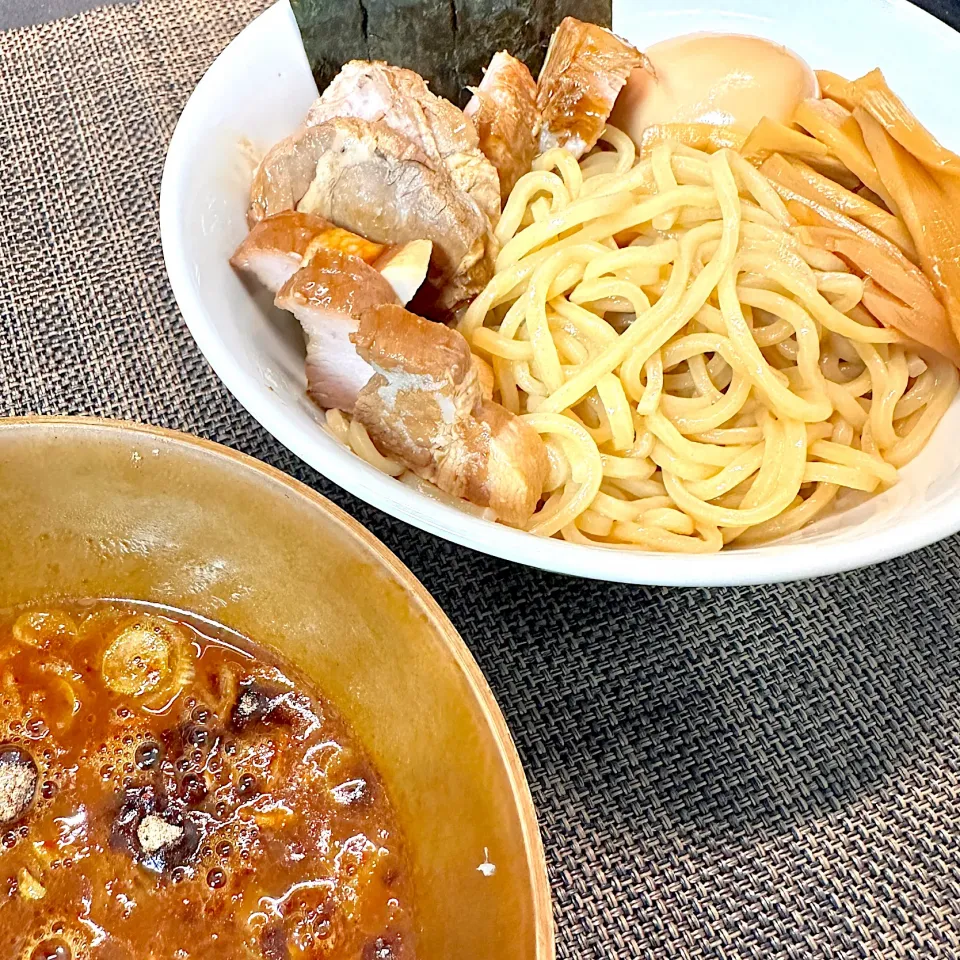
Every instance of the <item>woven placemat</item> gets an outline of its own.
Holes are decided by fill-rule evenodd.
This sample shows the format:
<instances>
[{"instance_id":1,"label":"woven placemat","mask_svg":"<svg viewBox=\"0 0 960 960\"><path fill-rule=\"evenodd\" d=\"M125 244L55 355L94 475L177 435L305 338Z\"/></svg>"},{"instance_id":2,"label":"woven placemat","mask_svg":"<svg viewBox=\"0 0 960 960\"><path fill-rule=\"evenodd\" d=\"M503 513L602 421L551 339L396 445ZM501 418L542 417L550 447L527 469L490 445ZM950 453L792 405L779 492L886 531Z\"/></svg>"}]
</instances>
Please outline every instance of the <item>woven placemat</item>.
<instances>
[{"instance_id":1,"label":"woven placemat","mask_svg":"<svg viewBox=\"0 0 960 960\"><path fill-rule=\"evenodd\" d=\"M484 668L515 735L538 807L555 895L559 953L562 958L960 958L960 660L957 597L960 540L955 539L878 568L789 587L686 591L624 587L565 579L479 556L396 522L338 490L287 453L232 400L202 359L180 318L165 276L158 232L158 191L165 149L187 95L218 51L264 6L266 0L148 0L0 35L0 412L87 413L136 419L202 434L258 457L311 484L361 520L411 567L451 617Z\"/></svg>"}]
</instances>

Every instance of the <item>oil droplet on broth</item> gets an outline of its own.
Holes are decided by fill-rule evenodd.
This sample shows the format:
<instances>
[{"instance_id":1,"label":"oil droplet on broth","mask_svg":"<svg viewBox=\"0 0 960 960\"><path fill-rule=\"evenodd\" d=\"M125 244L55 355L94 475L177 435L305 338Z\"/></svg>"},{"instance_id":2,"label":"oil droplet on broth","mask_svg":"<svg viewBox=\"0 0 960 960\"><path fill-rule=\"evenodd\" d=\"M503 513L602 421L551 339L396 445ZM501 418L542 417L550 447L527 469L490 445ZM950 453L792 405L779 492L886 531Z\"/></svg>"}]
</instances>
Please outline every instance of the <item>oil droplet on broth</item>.
<instances>
[{"instance_id":1,"label":"oil droplet on broth","mask_svg":"<svg viewBox=\"0 0 960 960\"><path fill-rule=\"evenodd\" d=\"M42 941L34 950L31 956L31 960L72 960L72 952L67 944L62 940L58 938Z\"/></svg>"},{"instance_id":2,"label":"oil droplet on broth","mask_svg":"<svg viewBox=\"0 0 960 960\"><path fill-rule=\"evenodd\" d=\"M137 749L135 755L135 764L141 771L153 770L159 765L162 759L162 749L159 744L150 741L140 745Z\"/></svg>"}]
</instances>

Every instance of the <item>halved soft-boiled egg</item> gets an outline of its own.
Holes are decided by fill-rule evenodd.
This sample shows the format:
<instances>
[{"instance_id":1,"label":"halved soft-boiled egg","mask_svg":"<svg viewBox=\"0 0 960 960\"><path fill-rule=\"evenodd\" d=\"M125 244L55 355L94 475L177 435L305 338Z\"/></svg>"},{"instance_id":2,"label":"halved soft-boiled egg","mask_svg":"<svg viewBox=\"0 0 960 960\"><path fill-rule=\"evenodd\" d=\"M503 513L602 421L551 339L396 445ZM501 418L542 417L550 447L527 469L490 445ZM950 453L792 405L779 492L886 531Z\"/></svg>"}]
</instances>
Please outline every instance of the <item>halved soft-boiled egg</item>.
<instances>
[{"instance_id":1,"label":"halved soft-boiled egg","mask_svg":"<svg viewBox=\"0 0 960 960\"><path fill-rule=\"evenodd\" d=\"M677 37L652 45L645 52L653 69L635 69L616 102L610 121L639 143L646 128L654 125L699 123L733 127L745 133L752 129L763 116L789 124L799 101L820 95L816 75L806 62L784 46L758 37L730 34L696 33Z\"/></svg>"}]
</instances>

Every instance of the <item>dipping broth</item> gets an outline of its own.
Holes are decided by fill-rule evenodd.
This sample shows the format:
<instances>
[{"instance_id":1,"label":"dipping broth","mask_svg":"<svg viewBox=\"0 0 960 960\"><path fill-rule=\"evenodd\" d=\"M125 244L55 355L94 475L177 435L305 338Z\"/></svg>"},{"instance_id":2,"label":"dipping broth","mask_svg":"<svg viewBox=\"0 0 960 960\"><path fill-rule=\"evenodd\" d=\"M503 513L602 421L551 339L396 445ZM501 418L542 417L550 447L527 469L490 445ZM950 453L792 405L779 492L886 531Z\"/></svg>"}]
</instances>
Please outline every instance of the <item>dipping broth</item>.
<instances>
[{"instance_id":1,"label":"dipping broth","mask_svg":"<svg viewBox=\"0 0 960 960\"><path fill-rule=\"evenodd\" d=\"M0 956L7 960L289 960L350 957L365 960L408 960L414 956L411 905L400 830L376 768L334 707L284 664L231 632L160 607L95 601L50 609L24 608L0 614Z\"/></svg>"}]
</instances>

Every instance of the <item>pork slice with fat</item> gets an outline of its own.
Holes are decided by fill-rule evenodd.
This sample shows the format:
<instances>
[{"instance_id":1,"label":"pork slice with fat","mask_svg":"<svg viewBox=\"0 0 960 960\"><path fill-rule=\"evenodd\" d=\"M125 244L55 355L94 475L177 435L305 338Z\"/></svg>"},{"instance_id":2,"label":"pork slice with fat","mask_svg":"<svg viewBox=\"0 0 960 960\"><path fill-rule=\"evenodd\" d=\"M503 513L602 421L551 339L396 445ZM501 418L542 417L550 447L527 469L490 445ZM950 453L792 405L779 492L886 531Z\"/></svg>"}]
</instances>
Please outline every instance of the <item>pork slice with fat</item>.
<instances>
[{"instance_id":1,"label":"pork slice with fat","mask_svg":"<svg viewBox=\"0 0 960 960\"><path fill-rule=\"evenodd\" d=\"M649 65L646 57L630 44L603 27L566 17L553 34L538 82L537 107L540 115L539 148L541 153L560 145L578 158L591 149L600 137L618 95L634 68Z\"/></svg>"},{"instance_id":2,"label":"pork slice with fat","mask_svg":"<svg viewBox=\"0 0 960 960\"><path fill-rule=\"evenodd\" d=\"M448 309L481 291L492 275L495 246L488 219L454 183L446 168L437 169L418 147L382 123L372 123L352 118L338 118L304 131L326 147L316 155L313 181L296 202L300 210L318 214L375 242L401 244L422 238L433 242L430 282L438 291L437 300L440 309Z\"/></svg>"},{"instance_id":3,"label":"pork slice with fat","mask_svg":"<svg viewBox=\"0 0 960 960\"><path fill-rule=\"evenodd\" d=\"M271 215L297 207L314 181L318 162L328 151L341 149L343 138L351 134L356 137L372 136L385 155L390 157L394 165L413 164L435 172L436 165L416 144L382 126L375 128L363 121L345 118L318 126L302 127L272 147L255 170L251 186L247 219L250 226Z\"/></svg>"},{"instance_id":4,"label":"pork slice with fat","mask_svg":"<svg viewBox=\"0 0 960 960\"><path fill-rule=\"evenodd\" d=\"M481 150L498 171L501 198L504 202L519 178L530 169L538 148L534 133L537 123L537 86L527 66L503 50L494 55L464 112L476 125Z\"/></svg>"},{"instance_id":5,"label":"pork slice with fat","mask_svg":"<svg viewBox=\"0 0 960 960\"><path fill-rule=\"evenodd\" d=\"M496 171L482 152L474 125L457 106L431 92L422 77L414 71L380 62L356 60L346 64L314 104L304 121L307 126L317 125L339 117L352 117L370 122L382 122L418 146L438 165L443 164L449 169L455 184L471 198L495 227L500 211L500 190Z\"/></svg>"},{"instance_id":6,"label":"pork slice with fat","mask_svg":"<svg viewBox=\"0 0 960 960\"><path fill-rule=\"evenodd\" d=\"M493 509L504 522L521 524L535 511L547 470L546 449L537 433L501 406L484 398L476 366L465 339L455 330L420 318L398 306L382 305L362 311L354 340L358 353L376 372L358 395L353 412L382 453L396 458L447 493Z\"/></svg>"},{"instance_id":7,"label":"pork slice with fat","mask_svg":"<svg viewBox=\"0 0 960 960\"><path fill-rule=\"evenodd\" d=\"M384 304L398 304L392 287L376 270L359 258L336 250L319 249L310 262L295 273L279 291L275 300L277 306L293 313L303 328L307 346L306 366L309 396L322 407L353 411L358 394L374 374L374 370L358 353L350 337L357 329L359 316L364 310Z\"/></svg>"},{"instance_id":8,"label":"pork slice with fat","mask_svg":"<svg viewBox=\"0 0 960 960\"><path fill-rule=\"evenodd\" d=\"M369 263L381 257L387 249L383 244L372 243L317 216L292 210L286 210L256 223L229 261L237 269L251 274L273 293L277 292L315 251L321 248L336 249L359 257Z\"/></svg>"},{"instance_id":9,"label":"pork slice with fat","mask_svg":"<svg viewBox=\"0 0 960 960\"><path fill-rule=\"evenodd\" d=\"M441 489L478 505L491 507L501 521L520 526L530 519L536 509L548 471L547 453L542 440L536 431L501 405L490 400L483 400L470 418L463 422L457 443L450 445L438 458L433 482Z\"/></svg>"},{"instance_id":10,"label":"pork slice with fat","mask_svg":"<svg viewBox=\"0 0 960 960\"><path fill-rule=\"evenodd\" d=\"M372 265L388 280L402 304L407 304L425 280L430 264L432 245L430 240L415 240L399 246L374 243L312 214L289 210L271 216L255 224L229 261L237 270L251 274L275 294L297 270L308 263L320 249L335 250L355 256Z\"/></svg>"},{"instance_id":11,"label":"pork slice with fat","mask_svg":"<svg viewBox=\"0 0 960 960\"><path fill-rule=\"evenodd\" d=\"M433 462L437 451L454 441L460 421L469 416L480 400L480 385L469 348L464 338L452 328L419 317L403 309L374 307L361 313L358 329L353 338L358 353L377 373L357 398L355 415L367 428L377 445L397 456L413 469L427 469Z\"/></svg>"}]
</instances>

